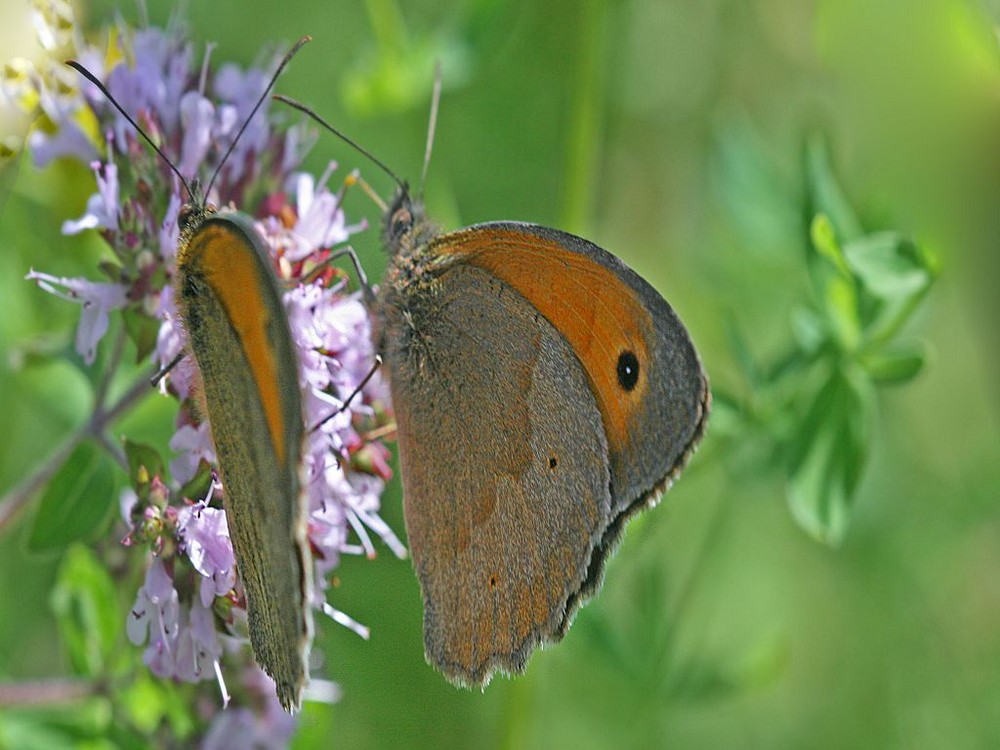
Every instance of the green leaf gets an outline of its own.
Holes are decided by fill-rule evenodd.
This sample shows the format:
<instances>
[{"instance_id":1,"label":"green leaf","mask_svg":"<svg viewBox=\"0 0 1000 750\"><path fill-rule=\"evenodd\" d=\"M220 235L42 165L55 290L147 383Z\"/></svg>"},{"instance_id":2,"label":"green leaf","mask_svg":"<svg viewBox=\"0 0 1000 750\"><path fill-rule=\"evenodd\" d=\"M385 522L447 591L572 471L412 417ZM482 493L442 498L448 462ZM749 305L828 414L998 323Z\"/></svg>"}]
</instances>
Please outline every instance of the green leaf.
<instances>
[{"instance_id":1,"label":"green leaf","mask_svg":"<svg viewBox=\"0 0 1000 750\"><path fill-rule=\"evenodd\" d=\"M810 225L810 238L812 245L819 255L829 261L832 266L842 275L846 277L850 277L850 272L838 241L835 229L829 217L822 213L815 215Z\"/></svg>"},{"instance_id":2,"label":"green leaf","mask_svg":"<svg viewBox=\"0 0 1000 750\"><path fill-rule=\"evenodd\" d=\"M152 734L162 723L166 714L169 697L162 687L147 672L141 671L120 697L120 705L128 714L132 723L140 731Z\"/></svg>"},{"instance_id":3,"label":"green leaf","mask_svg":"<svg viewBox=\"0 0 1000 750\"><path fill-rule=\"evenodd\" d=\"M708 661L695 661L684 664L679 667L670 687L671 696L677 699L703 702L707 700L722 699L745 693L750 690L774 684L786 670L789 659L789 643L777 633L761 636L742 653Z\"/></svg>"},{"instance_id":4,"label":"green leaf","mask_svg":"<svg viewBox=\"0 0 1000 750\"><path fill-rule=\"evenodd\" d=\"M887 385L898 385L907 383L914 379L924 367L926 360L926 348L923 344L917 343L904 348L900 347L892 350L884 350L861 358L860 363L876 383Z\"/></svg>"},{"instance_id":5,"label":"green leaf","mask_svg":"<svg viewBox=\"0 0 1000 750\"><path fill-rule=\"evenodd\" d=\"M66 733L50 726L41 717L28 712L8 710L0 714L0 748L23 750L75 750L77 746L74 738Z\"/></svg>"},{"instance_id":6,"label":"green leaf","mask_svg":"<svg viewBox=\"0 0 1000 750\"><path fill-rule=\"evenodd\" d=\"M810 237L816 256L824 262L809 264L814 287L822 301L828 322L828 328L842 349L849 351L856 349L861 339L861 326L858 311L857 290L850 270L836 236L833 225L826 215L820 213L814 217L810 229Z\"/></svg>"},{"instance_id":7,"label":"green leaf","mask_svg":"<svg viewBox=\"0 0 1000 750\"><path fill-rule=\"evenodd\" d=\"M931 283L933 276L928 259L914 243L895 232L884 232L866 236L847 244L844 249L844 256L851 270L861 281L865 288L875 296L885 299L897 299L915 296L923 293Z\"/></svg>"},{"instance_id":8,"label":"green leaf","mask_svg":"<svg viewBox=\"0 0 1000 750\"><path fill-rule=\"evenodd\" d=\"M156 449L146 444L139 443L126 439L124 443L124 448L129 469L129 480L131 485L136 491L140 498L145 498L149 484L154 476L164 477L164 463L161 455Z\"/></svg>"},{"instance_id":9,"label":"green leaf","mask_svg":"<svg viewBox=\"0 0 1000 750\"><path fill-rule=\"evenodd\" d=\"M196 730L196 717L190 710L189 696L183 692L183 687L154 677L146 669L138 671L136 677L120 695L119 707L128 715L131 723L142 734L149 736L166 725L169 725L171 732L182 744Z\"/></svg>"},{"instance_id":10,"label":"green leaf","mask_svg":"<svg viewBox=\"0 0 1000 750\"><path fill-rule=\"evenodd\" d=\"M819 351L826 340L826 331L821 318L812 310L804 306L800 306L793 310L791 317L792 332L799 350L807 355L812 355Z\"/></svg>"},{"instance_id":11,"label":"green leaf","mask_svg":"<svg viewBox=\"0 0 1000 750\"><path fill-rule=\"evenodd\" d=\"M823 386L795 435L787 492L790 509L796 521L816 539L832 546L841 542L848 526L852 509L853 497L868 450L867 424L869 417L871 398L867 383L836 370Z\"/></svg>"},{"instance_id":12,"label":"green leaf","mask_svg":"<svg viewBox=\"0 0 1000 750\"><path fill-rule=\"evenodd\" d=\"M103 528L115 503L114 469L108 456L93 443L85 442L77 447L66 462L50 482L42 498L28 538L28 549L35 552L47 552L62 549L74 541L94 539Z\"/></svg>"},{"instance_id":13,"label":"green leaf","mask_svg":"<svg viewBox=\"0 0 1000 750\"><path fill-rule=\"evenodd\" d=\"M716 146L713 151L712 169L716 188L751 252L779 256L789 247L794 247L801 233L801 218L798 212L798 195L775 167L775 159L767 151L763 140L755 130L748 115L739 112L725 118L721 126L715 129Z\"/></svg>"},{"instance_id":14,"label":"green leaf","mask_svg":"<svg viewBox=\"0 0 1000 750\"><path fill-rule=\"evenodd\" d=\"M862 236L863 232L860 222L851 207L833 173L825 140L818 135L809 139L806 148L806 178L808 199L807 216L811 217L821 213L828 216L836 235L842 243L850 242Z\"/></svg>"},{"instance_id":15,"label":"green leaf","mask_svg":"<svg viewBox=\"0 0 1000 750\"><path fill-rule=\"evenodd\" d=\"M858 302L856 289L851 280L840 276L835 276L828 279L823 300L825 309L832 334L843 350L848 351L854 351L858 346L861 340L861 327L858 311Z\"/></svg>"},{"instance_id":16,"label":"green leaf","mask_svg":"<svg viewBox=\"0 0 1000 750\"><path fill-rule=\"evenodd\" d=\"M429 101L435 66L440 66L443 84L450 87L463 83L469 76L473 52L466 38L466 30L457 23L438 24L431 32L408 27L399 0L365 0L364 4L376 43L362 54L355 57L361 62L343 75L341 89L345 103L361 116L398 112L417 106L424 107ZM488 9L485 14L479 13L479 21L489 24L492 14Z\"/></svg>"},{"instance_id":17,"label":"green leaf","mask_svg":"<svg viewBox=\"0 0 1000 750\"><path fill-rule=\"evenodd\" d=\"M60 630L61 638L75 673L90 677L98 676L104 673L109 659L113 654L123 626L124 615L117 596L117 588L104 565L84 546L78 544L70 547L60 567L51 597L51 606Z\"/></svg>"},{"instance_id":18,"label":"green leaf","mask_svg":"<svg viewBox=\"0 0 1000 750\"><path fill-rule=\"evenodd\" d=\"M159 330L160 322L132 308L125 308L122 312L122 317L127 337L136 345L136 363L146 361L155 348Z\"/></svg>"},{"instance_id":19,"label":"green leaf","mask_svg":"<svg viewBox=\"0 0 1000 750\"><path fill-rule=\"evenodd\" d=\"M198 468L195 474L180 490L178 494L181 497L194 500L200 500L206 496L212 483L212 467L206 462L203 459L199 464Z\"/></svg>"}]
</instances>

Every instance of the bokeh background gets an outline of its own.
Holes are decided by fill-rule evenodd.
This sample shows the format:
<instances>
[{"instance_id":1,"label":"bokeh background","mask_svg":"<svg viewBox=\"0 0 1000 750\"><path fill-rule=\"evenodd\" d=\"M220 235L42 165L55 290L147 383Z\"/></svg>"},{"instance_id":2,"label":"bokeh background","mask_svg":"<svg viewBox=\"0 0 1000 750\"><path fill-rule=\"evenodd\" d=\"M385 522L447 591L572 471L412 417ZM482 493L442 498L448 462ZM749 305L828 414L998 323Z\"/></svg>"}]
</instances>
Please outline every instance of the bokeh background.
<instances>
[{"instance_id":1,"label":"bokeh background","mask_svg":"<svg viewBox=\"0 0 1000 750\"><path fill-rule=\"evenodd\" d=\"M307 706L296 747L988 748L1000 746L1000 213L1000 59L996 32L1000 3L970 0L549 0L270 2L187 3L192 39L216 43L215 60L249 63L307 33L315 37L278 84L280 91L309 103L414 182L420 173L434 61L443 63L444 91L426 192L430 211L446 228L499 218L535 221L583 234L617 254L660 289L685 320L719 394L745 390L728 331L734 320L756 357L767 360L790 339L790 313L811 294L804 262L803 155L809 137L824 137L834 172L867 229L899 229L933 251L941 276L906 332L927 340L931 356L921 376L904 387L880 390L867 460L847 535L836 549L817 542L797 525L788 509L783 476L762 460L731 460L732 445L712 429L684 477L657 508L632 524L608 570L602 595L582 610L564 642L535 655L523 678L496 678L484 693L455 690L423 662L419 590L409 564L384 550L376 561L345 559L334 603L373 630L369 642L327 621L318 637L324 673L344 689L339 704ZM39 174L25 161L16 175L5 170L0 249L0 492L9 489L88 413L87 389L78 370L37 356L72 336L78 311L22 280L30 266L67 276L90 274L101 247L94 238L60 236L60 223L80 215L93 184L86 169L57 164ZM0 680L58 677L66 669L48 599L59 560L26 555L23 537L30 511L0 537ZM318 174L330 159L361 168L384 194L392 183L333 137L323 136L306 165ZM3 56L28 53L33 43L19 1L1 0ZM153 440L169 434L171 407L151 398L120 429ZM77 6L85 27L97 30L119 14L136 23L141 14L133 4L95 0ZM372 277L385 265L373 231L356 244ZM403 524L398 480L386 495L383 516L402 534ZM348 198L350 216L379 218L360 190ZM150 21L165 24L169 4L149 3Z\"/></svg>"}]
</instances>

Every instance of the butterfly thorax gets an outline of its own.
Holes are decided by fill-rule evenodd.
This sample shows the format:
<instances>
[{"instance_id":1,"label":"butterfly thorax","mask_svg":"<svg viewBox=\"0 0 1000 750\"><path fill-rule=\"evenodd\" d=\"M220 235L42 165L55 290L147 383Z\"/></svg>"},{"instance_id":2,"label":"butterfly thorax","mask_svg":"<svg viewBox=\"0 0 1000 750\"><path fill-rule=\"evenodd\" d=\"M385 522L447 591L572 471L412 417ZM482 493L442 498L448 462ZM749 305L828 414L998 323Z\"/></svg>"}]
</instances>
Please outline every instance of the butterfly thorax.
<instances>
[{"instance_id":1,"label":"butterfly thorax","mask_svg":"<svg viewBox=\"0 0 1000 750\"><path fill-rule=\"evenodd\" d=\"M398 190L386 215L383 230L384 245L389 256L387 267L375 307L373 338L377 350L386 355L389 348L396 351L389 358L407 357L414 343L421 340L421 323L435 306L440 275L455 259L438 253L434 249L434 240L440 236L440 227L427 219L422 203L412 201L404 185Z\"/></svg>"},{"instance_id":2,"label":"butterfly thorax","mask_svg":"<svg viewBox=\"0 0 1000 750\"><path fill-rule=\"evenodd\" d=\"M190 240L207 218L217 213L216 205L204 201L199 181L195 178L191 181L189 201L181 206L178 213L177 222L179 233L179 240L178 244L179 254L183 255L190 244Z\"/></svg>"},{"instance_id":3,"label":"butterfly thorax","mask_svg":"<svg viewBox=\"0 0 1000 750\"><path fill-rule=\"evenodd\" d=\"M384 245L390 257L385 277L384 292L394 293L405 297L409 293L432 286L436 277L447 263L442 257L430 251L431 243L440 233L439 227L427 219L423 205L412 200L404 186L398 190L386 215L383 230Z\"/></svg>"}]
</instances>

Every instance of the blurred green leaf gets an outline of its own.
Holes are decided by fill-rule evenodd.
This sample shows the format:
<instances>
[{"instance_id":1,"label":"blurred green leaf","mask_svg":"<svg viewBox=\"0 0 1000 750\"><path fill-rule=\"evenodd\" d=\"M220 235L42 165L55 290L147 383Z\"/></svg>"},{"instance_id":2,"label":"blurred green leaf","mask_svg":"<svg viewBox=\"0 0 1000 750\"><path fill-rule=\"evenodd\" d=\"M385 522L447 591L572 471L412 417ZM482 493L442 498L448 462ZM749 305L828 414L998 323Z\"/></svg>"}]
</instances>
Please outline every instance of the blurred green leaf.
<instances>
[{"instance_id":1,"label":"blurred green leaf","mask_svg":"<svg viewBox=\"0 0 1000 750\"><path fill-rule=\"evenodd\" d=\"M80 675L97 676L106 671L108 659L113 653L123 626L123 617L117 595L117 589L106 568L88 548L78 544L70 547L61 565L51 599L51 605L59 626L62 639L75 672Z\"/></svg>"},{"instance_id":2,"label":"blurred green leaf","mask_svg":"<svg viewBox=\"0 0 1000 750\"><path fill-rule=\"evenodd\" d=\"M193 734L199 726L198 718L190 710L185 686L158 679L145 670L138 671L134 680L119 694L120 705L128 715L135 729L142 735L148 736L168 723L173 735L182 742Z\"/></svg>"},{"instance_id":3,"label":"blurred green leaf","mask_svg":"<svg viewBox=\"0 0 1000 750\"><path fill-rule=\"evenodd\" d=\"M806 209L809 220L820 214L827 216L841 245L851 242L861 237L863 233L862 226L833 173L825 139L820 134L809 139L806 148L806 176L808 203Z\"/></svg>"},{"instance_id":4,"label":"blurred green leaf","mask_svg":"<svg viewBox=\"0 0 1000 750\"><path fill-rule=\"evenodd\" d=\"M42 715L46 716L46 723L52 728L60 731L73 738L75 748L113 749L117 746L105 737L110 728L112 717L112 711L109 699L103 696L92 696L83 700L75 702L68 708L63 710L46 708Z\"/></svg>"},{"instance_id":5,"label":"blurred green leaf","mask_svg":"<svg viewBox=\"0 0 1000 750\"><path fill-rule=\"evenodd\" d=\"M341 81L342 98L355 116L368 117L383 114L397 114L417 106L424 107L430 102L435 66L441 65L442 80L452 87L466 78L470 56L466 42L456 30L439 28L435 33L409 33L399 5L395 0L365 0L368 18L375 35L376 45L359 58L359 63L343 75Z\"/></svg>"},{"instance_id":6,"label":"blurred green leaf","mask_svg":"<svg viewBox=\"0 0 1000 750\"><path fill-rule=\"evenodd\" d=\"M823 213L819 213L814 216L810 225L810 237L813 247L819 255L827 260L837 272L846 277L850 277L850 271L838 242L835 228L829 217Z\"/></svg>"},{"instance_id":7,"label":"blurred green leaf","mask_svg":"<svg viewBox=\"0 0 1000 750\"><path fill-rule=\"evenodd\" d=\"M861 364L876 383L887 385L898 385L907 383L917 376L922 369L926 361L926 348L921 344L912 344L907 347L881 351L861 358Z\"/></svg>"},{"instance_id":8,"label":"blurred green leaf","mask_svg":"<svg viewBox=\"0 0 1000 750\"><path fill-rule=\"evenodd\" d=\"M124 746L107 736L115 733L112 724L112 712L109 700L102 696L93 696L61 706L39 706L6 712L0 716L0 748L9 748L19 750L35 748L72 748L76 750L115 750Z\"/></svg>"},{"instance_id":9,"label":"blurred green leaf","mask_svg":"<svg viewBox=\"0 0 1000 750\"><path fill-rule=\"evenodd\" d=\"M722 127L716 127L714 131L717 147L714 151L713 174L716 179L718 190L742 235L746 235L748 249L762 254L780 252L792 241L797 241L800 224L797 211L798 197L776 169L774 157L765 152L765 143L755 131L749 117L740 114L726 119Z\"/></svg>"},{"instance_id":10,"label":"blurred green leaf","mask_svg":"<svg viewBox=\"0 0 1000 750\"><path fill-rule=\"evenodd\" d=\"M831 375L820 391L795 436L787 490L790 509L797 522L816 539L830 545L837 545L842 539L850 519L853 495L868 451L867 426L870 409L870 395L866 386L836 369Z\"/></svg>"},{"instance_id":11,"label":"blurred green leaf","mask_svg":"<svg viewBox=\"0 0 1000 750\"><path fill-rule=\"evenodd\" d=\"M114 470L110 458L96 445L90 442L83 442L76 449L48 485L34 518L28 540L28 548L35 552L47 552L61 549L75 541L95 538L103 529L115 503L114 488Z\"/></svg>"},{"instance_id":12,"label":"blurred green leaf","mask_svg":"<svg viewBox=\"0 0 1000 750\"><path fill-rule=\"evenodd\" d=\"M869 292L879 297L889 299L908 297L920 294L929 286L932 276L927 258L914 243L895 232L884 232L866 236L847 244L843 250L847 263Z\"/></svg>"},{"instance_id":13,"label":"blurred green leaf","mask_svg":"<svg viewBox=\"0 0 1000 750\"><path fill-rule=\"evenodd\" d=\"M62 731L51 726L33 712L19 711L6 711L0 714L0 748L14 750L76 750L77 746L76 739Z\"/></svg>"},{"instance_id":14,"label":"blurred green leaf","mask_svg":"<svg viewBox=\"0 0 1000 750\"><path fill-rule=\"evenodd\" d=\"M854 351L860 343L861 337L861 328L858 312L858 301L856 289L851 280L840 276L834 276L828 280L823 299L832 333L842 349L846 351Z\"/></svg>"},{"instance_id":15,"label":"blurred green leaf","mask_svg":"<svg viewBox=\"0 0 1000 750\"><path fill-rule=\"evenodd\" d=\"M824 262L810 264L812 279L825 311L830 331L843 350L852 351L858 346L861 338L861 328L858 312L857 291L849 268L837 239L833 224L827 216L821 213L815 216L810 226L810 239L817 256Z\"/></svg>"},{"instance_id":16,"label":"blurred green leaf","mask_svg":"<svg viewBox=\"0 0 1000 750\"><path fill-rule=\"evenodd\" d=\"M133 309L127 308L121 312L127 336L134 344L136 348L136 362L139 363L148 359L155 347L161 322Z\"/></svg>"},{"instance_id":17,"label":"blurred green leaf","mask_svg":"<svg viewBox=\"0 0 1000 750\"><path fill-rule=\"evenodd\" d=\"M776 635L760 638L743 653L728 659L716 658L711 661L688 663L678 670L676 681L671 686L671 695L689 701L719 699L743 693L756 687L762 687L773 683L784 673L788 660L788 642Z\"/></svg>"},{"instance_id":18,"label":"blurred green leaf","mask_svg":"<svg viewBox=\"0 0 1000 750\"><path fill-rule=\"evenodd\" d=\"M798 306L792 313L791 320L792 332L798 347L801 351L809 355L814 354L820 350L826 339L826 333L822 319L811 309L804 306Z\"/></svg>"}]
</instances>

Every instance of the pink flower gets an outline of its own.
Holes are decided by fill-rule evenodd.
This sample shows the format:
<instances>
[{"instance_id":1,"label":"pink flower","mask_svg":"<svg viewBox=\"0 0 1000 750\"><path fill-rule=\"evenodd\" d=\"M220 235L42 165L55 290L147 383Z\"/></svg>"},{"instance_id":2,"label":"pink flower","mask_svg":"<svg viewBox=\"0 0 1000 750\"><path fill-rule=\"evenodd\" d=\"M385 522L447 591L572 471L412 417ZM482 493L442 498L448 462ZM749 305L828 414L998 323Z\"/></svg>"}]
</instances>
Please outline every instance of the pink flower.
<instances>
[{"instance_id":1,"label":"pink flower","mask_svg":"<svg viewBox=\"0 0 1000 750\"><path fill-rule=\"evenodd\" d=\"M215 597L226 595L236 584L236 566L224 510L206 507L202 502L180 509L178 516L178 529L182 544L182 549L201 578L199 591L201 604L209 608Z\"/></svg>"},{"instance_id":2,"label":"pink flower","mask_svg":"<svg viewBox=\"0 0 1000 750\"><path fill-rule=\"evenodd\" d=\"M86 229L102 228L113 231L118 231L119 190L117 166L113 163L103 163L96 160L90 164L96 176L99 191L89 198L86 211L80 219L63 222L62 233L68 235L76 234Z\"/></svg>"},{"instance_id":3,"label":"pink flower","mask_svg":"<svg viewBox=\"0 0 1000 750\"><path fill-rule=\"evenodd\" d=\"M161 559L154 557L147 571L145 583L138 593L126 624L127 637L134 645L148 644L143 659L154 673L162 677L173 676L180 614L178 595Z\"/></svg>"},{"instance_id":4,"label":"pink flower","mask_svg":"<svg viewBox=\"0 0 1000 750\"><path fill-rule=\"evenodd\" d=\"M86 279L57 277L31 269L25 279L37 281L40 288L66 300L76 302L82 305L81 319L77 329L76 342L76 350L84 359L87 364L92 364L95 358L97 345L107 331L109 323L109 311L124 307L127 301L126 290L122 285L87 281Z\"/></svg>"}]
</instances>

